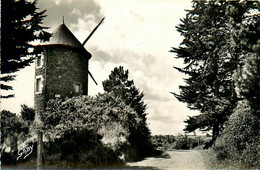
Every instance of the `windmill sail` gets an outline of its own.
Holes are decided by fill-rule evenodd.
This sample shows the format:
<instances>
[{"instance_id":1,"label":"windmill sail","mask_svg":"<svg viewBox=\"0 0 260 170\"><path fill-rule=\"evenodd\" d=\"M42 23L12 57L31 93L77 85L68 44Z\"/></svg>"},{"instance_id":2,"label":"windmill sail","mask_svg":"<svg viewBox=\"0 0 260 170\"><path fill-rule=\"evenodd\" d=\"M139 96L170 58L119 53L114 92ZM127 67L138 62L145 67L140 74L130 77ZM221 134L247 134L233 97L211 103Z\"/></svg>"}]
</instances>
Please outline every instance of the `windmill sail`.
<instances>
[{"instance_id":1,"label":"windmill sail","mask_svg":"<svg viewBox=\"0 0 260 170\"><path fill-rule=\"evenodd\" d=\"M105 18L105 16L93 30L90 34L82 44L83 47L86 43L91 37L101 24ZM88 73L92 79L95 83L97 85L98 85L91 73L89 70Z\"/></svg>"},{"instance_id":2,"label":"windmill sail","mask_svg":"<svg viewBox=\"0 0 260 170\"><path fill-rule=\"evenodd\" d=\"M100 22L93 30L90 34L82 44L83 47L86 43L91 37L101 24L105 18L105 16Z\"/></svg>"},{"instance_id":3,"label":"windmill sail","mask_svg":"<svg viewBox=\"0 0 260 170\"><path fill-rule=\"evenodd\" d=\"M95 83L97 85L98 85L91 73L89 70L88 73L92 79Z\"/></svg>"}]
</instances>

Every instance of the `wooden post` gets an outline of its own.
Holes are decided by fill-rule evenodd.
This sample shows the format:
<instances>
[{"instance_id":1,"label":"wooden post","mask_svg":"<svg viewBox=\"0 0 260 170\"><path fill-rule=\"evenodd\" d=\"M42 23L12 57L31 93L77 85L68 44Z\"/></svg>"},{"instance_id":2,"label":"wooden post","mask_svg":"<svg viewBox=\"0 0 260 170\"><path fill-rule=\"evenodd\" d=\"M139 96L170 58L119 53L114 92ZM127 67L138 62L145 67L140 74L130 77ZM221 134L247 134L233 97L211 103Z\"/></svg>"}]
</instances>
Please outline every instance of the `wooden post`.
<instances>
[{"instance_id":1,"label":"wooden post","mask_svg":"<svg viewBox=\"0 0 260 170\"><path fill-rule=\"evenodd\" d=\"M37 138L37 169L38 169L42 166L43 160L43 136L42 132L38 131Z\"/></svg>"}]
</instances>

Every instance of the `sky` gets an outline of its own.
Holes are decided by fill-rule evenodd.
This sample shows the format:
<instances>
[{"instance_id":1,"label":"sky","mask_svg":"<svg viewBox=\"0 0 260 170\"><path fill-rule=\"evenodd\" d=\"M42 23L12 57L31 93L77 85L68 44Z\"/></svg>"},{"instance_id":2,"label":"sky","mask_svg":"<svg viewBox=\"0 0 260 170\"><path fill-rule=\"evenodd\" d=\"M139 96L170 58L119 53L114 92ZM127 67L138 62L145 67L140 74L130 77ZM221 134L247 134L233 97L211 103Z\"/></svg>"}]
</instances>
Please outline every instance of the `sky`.
<instances>
[{"instance_id":1,"label":"sky","mask_svg":"<svg viewBox=\"0 0 260 170\"><path fill-rule=\"evenodd\" d=\"M61 24L63 15L67 26L82 43L104 16L104 21L88 42L86 43L85 47L92 55L89 66L91 72L98 84L97 86L90 78L89 87L89 94L94 95L99 92L103 92L102 81L108 79L108 76L115 67L122 66L129 71L129 79L134 80L135 86L144 93L144 101L147 105L147 121L150 129L153 135L162 134L174 134L182 133L185 126L184 120L199 113L189 110L184 103L179 102L170 92L174 92L179 93L179 86L184 84L183 79L185 76L173 68L173 66L182 67L184 61L175 58L175 54L168 51L173 47L178 47L182 40L182 38L175 28L186 14L185 9L191 9L191 2L187 0L83 0L38 0L38 5L39 10L47 9L47 16L44 20L43 26L50 27L47 31L51 32ZM1 100L2 109L6 109L18 113L20 112L20 105L23 104L33 107L34 87L34 65L24 69L17 73L16 81L11 83L14 88L15 98Z\"/></svg>"}]
</instances>

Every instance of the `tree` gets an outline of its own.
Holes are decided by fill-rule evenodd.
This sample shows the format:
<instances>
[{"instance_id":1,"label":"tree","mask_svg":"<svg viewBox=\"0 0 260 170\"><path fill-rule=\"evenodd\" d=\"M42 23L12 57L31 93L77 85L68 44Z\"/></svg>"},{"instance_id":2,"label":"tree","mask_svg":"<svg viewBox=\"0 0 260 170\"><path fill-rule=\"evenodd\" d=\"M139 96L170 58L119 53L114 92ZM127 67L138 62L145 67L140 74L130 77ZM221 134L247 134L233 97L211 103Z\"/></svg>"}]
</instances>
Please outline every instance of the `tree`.
<instances>
[{"instance_id":1,"label":"tree","mask_svg":"<svg viewBox=\"0 0 260 170\"><path fill-rule=\"evenodd\" d=\"M228 17L227 24L232 31L229 38L232 39L231 48L231 52L239 51L241 60L232 77L234 82L235 90L237 94L238 100L236 107L226 123L223 131L217 140L215 149L218 153L217 157L221 159L226 159L241 164L247 168L254 166L259 167L260 163L259 156L260 135L259 131L260 125L259 119L260 95L259 88L260 90L260 63L259 58L260 46L259 42L260 34L259 35L260 28L259 24L260 6L260 2L252 1L243 1L239 2L235 2L231 3L227 6L225 14Z\"/></svg>"},{"instance_id":2,"label":"tree","mask_svg":"<svg viewBox=\"0 0 260 170\"><path fill-rule=\"evenodd\" d=\"M123 66L114 68L109 77L110 78L102 82L103 86L105 92L118 97L127 105L134 110L142 120L141 124L130 126L130 134L128 138L132 148L129 148L131 157L137 160L146 156L151 155L154 149L151 143L151 139L150 132L147 125L146 118L146 104L144 104L143 99L144 94L137 89L134 84L133 80L128 80L128 74L129 74L128 70L124 70Z\"/></svg>"},{"instance_id":3,"label":"tree","mask_svg":"<svg viewBox=\"0 0 260 170\"><path fill-rule=\"evenodd\" d=\"M259 35L256 36L257 29L254 25L258 23L259 17L256 15L251 15L253 10L257 9L257 2L251 1L245 1L241 2L235 1L193 1L193 10L189 10L185 18L180 21L183 23L177 26L177 30L184 36L184 39L178 48L173 48L171 52L175 52L178 58L184 59L185 68L174 67L179 71L189 76L185 81L186 85L180 87L180 94L174 94L179 101L187 103L188 107L200 111L201 115L191 117L184 122L189 123L184 130L190 132L196 129L200 129L213 130L213 142L223 127L223 125L233 111L238 100L235 92L233 74L239 65L243 67L246 54L252 50L251 48L258 38Z\"/></svg>"},{"instance_id":4,"label":"tree","mask_svg":"<svg viewBox=\"0 0 260 170\"><path fill-rule=\"evenodd\" d=\"M259 106L259 102L260 94L258 89L260 88L260 76L259 67L260 67L259 63L260 58L257 55L257 53L247 53L245 61L245 65L241 68L237 68L239 69L235 72L234 77L236 88L237 93L240 98L248 101L251 108L254 113L259 115L260 111Z\"/></svg>"},{"instance_id":5,"label":"tree","mask_svg":"<svg viewBox=\"0 0 260 170\"><path fill-rule=\"evenodd\" d=\"M260 57L259 59L260 53L260 3L259 1L255 2L249 2L245 1L247 2L242 2L235 5L234 4L230 5L226 12L229 17L229 22L233 30L232 37L235 41L234 46L240 46L241 50L241 55L243 55L243 64L238 67L233 77L234 77L236 87L236 91L240 99L249 101L250 106L255 114L260 115ZM238 18L237 15L238 13L242 13L242 17Z\"/></svg>"},{"instance_id":6,"label":"tree","mask_svg":"<svg viewBox=\"0 0 260 170\"><path fill-rule=\"evenodd\" d=\"M191 117L184 122L189 123L184 130L190 132L199 129L213 130L213 135L212 142L215 140L223 126L224 123L228 118L236 104L236 95L234 91L234 83L231 75L241 61L241 59L237 52L231 51L231 43L225 40L230 39L231 33L230 29L227 25L227 20L228 18L225 13L227 7L230 2L222 1L193 1L192 10L189 10L185 18L180 21L183 23L176 27L184 38L184 39L178 48L174 48L170 51L177 54L177 58L184 59L185 68L174 67L179 71L189 76L189 77L185 79L186 85L180 87L180 94L173 93L179 101L187 103L188 107L191 109L199 110L202 115Z\"/></svg>"},{"instance_id":7,"label":"tree","mask_svg":"<svg viewBox=\"0 0 260 170\"><path fill-rule=\"evenodd\" d=\"M50 34L43 30L48 28L41 26L43 20L46 16L45 14L46 10L40 11L38 13L36 5L38 0L33 1L19 0L9 0L5 1L2 1L2 15L1 19L2 23L2 36L1 43L2 47L1 64L1 73L3 74L7 73L8 74L1 77L1 82L13 81L15 76L9 74L16 72L25 67L31 64L35 57L34 55L38 53L33 47L31 43L32 41L39 40L44 41L49 39ZM12 90L11 86L1 83L1 90ZM15 97L14 95L1 96L1 98Z\"/></svg>"},{"instance_id":8,"label":"tree","mask_svg":"<svg viewBox=\"0 0 260 170\"><path fill-rule=\"evenodd\" d=\"M215 149L218 151L218 157L223 159L227 159L233 161L237 161L243 164L246 164L250 166L260 166L260 159L259 161L260 154L260 136L259 101L259 85L260 81L259 68L259 58L257 53L247 53L245 59L245 65L241 68L239 67L233 76L234 78L236 89L237 94L240 100L229 119L226 124L223 132L217 140L217 144Z\"/></svg>"},{"instance_id":9,"label":"tree","mask_svg":"<svg viewBox=\"0 0 260 170\"><path fill-rule=\"evenodd\" d=\"M21 111L21 115L23 120L33 122L35 119L35 113L34 109L27 106L28 105L23 104L22 106L21 104L21 109L22 107Z\"/></svg>"},{"instance_id":10,"label":"tree","mask_svg":"<svg viewBox=\"0 0 260 170\"><path fill-rule=\"evenodd\" d=\"M134 85L134 84L133 80L128 80L128 74L129 74L128 70L124 70L123 66L119 66L121 67L115 68L114 69L109 76L109 79L102 82L105 93L106 92L110 93L110 92L115 94L115 96L118 96L125 101L126 105L128 105L141 117L145 123L146 120L146 116L147 114L145 113L146 109L146 104L144 104L143 99L144 94L137 89Z\"/></svg>"},{"instance_id":11,"label":"tree","mask_svg":"<svg viewBox=\"0 0 260 170\"><path fill-rule=\"evenodd\" d=\"M231 24L235 27L234 32L234 37L244 50L244 65L238 67L233 76L237 95L240 101L235 109L233 114L230 117L223 132L218 140L216 149L220 158L228 159L235 161L251 166L259 166L260 164L259 156L260 157L260 118L260 90L260 60L259 56L260 52L259 43L260 33L259 18L260 4L258 1L258 11L253 14L249 12L249 15L245 13L244 18L240 22L235 24L233 13L237 12L238 6L230 7ZM255 8L256 10L257 4L256 2L250 6L241 3L241 7L247 12ZM240 32L240 35L235 33ZM235 29L241 29L239 31Z\"/></svg>"},{"instance_id":12,"label":"tree","mask_svg":"<svg viewBox=\"0 0 260 170\"><path fill-rule=\"evenodd\" d=\"M24 135L28 133L29 131L29 127L25 124L23 120L14 113L12 113L6 110L2 110L4 111L1 111L1 153L2 163L5 164L11 163L15 165L16 161L18 148L18 140L22 141L23 139L24 141Z\"/></svg>"}]
</instances>

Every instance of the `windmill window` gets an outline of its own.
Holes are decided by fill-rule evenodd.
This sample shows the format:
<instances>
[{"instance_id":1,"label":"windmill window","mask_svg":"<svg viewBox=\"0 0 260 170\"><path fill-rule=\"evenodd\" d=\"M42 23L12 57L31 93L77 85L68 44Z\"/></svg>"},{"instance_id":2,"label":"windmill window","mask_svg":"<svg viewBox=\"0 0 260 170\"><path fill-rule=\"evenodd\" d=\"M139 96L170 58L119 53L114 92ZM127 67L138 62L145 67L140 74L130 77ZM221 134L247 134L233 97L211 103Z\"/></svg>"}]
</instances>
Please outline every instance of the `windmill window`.
<instances>
[{"instance_id":1,"label":"windmill window","mask_svg":"<svg viewBox=\"0 0 260 170\"><path fill-rule=\"evenodd\" d=\"M74 86L75 93L80 93L81 91L81 84L79 83L75 83Z\"/></svg>"},{"instance_id":2,"label":"windmill window","mask_svg":"<svg viewBox=\"0 0 260 170\"><path fill-rule=\"evenodd\" d=\"M43 55L43 53L41 53L37 55L36 60L36 66L37 68L42 67Z\"/></svg>"},{"instance_id":3,"label":"windmill window","mask_svg":"<svg viewBox=\"0 0 260 170\"><path fill-rule=\"evenodd\" d=\"M42 91L42 76L38 76L36 77L35 88L35 92L37 93L41 93Z\"/></svg>"},{"instance_id":4,"label":"windmill window","mask_svg":"<svg viewBox=\"0 0 260 170\"><path fill-rule=\"evenodd\" d=\"M37 67L40 67L41 65L41 56L37 56Z\"/></svg>"}]
</instances>

